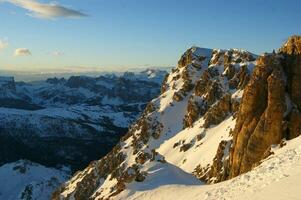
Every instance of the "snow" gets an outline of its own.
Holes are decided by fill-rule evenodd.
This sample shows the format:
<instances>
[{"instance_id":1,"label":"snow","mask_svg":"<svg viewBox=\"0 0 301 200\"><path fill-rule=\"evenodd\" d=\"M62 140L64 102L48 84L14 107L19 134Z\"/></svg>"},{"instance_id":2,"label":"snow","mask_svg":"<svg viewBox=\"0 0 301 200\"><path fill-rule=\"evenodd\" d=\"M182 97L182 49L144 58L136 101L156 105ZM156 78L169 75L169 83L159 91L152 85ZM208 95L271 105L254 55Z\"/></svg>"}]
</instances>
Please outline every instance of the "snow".
<instances>
[{"instance_id":1,"label":"snow","mask_svg":"<svg viewBox=\"0 0 301 200\"><path fill-rule=\"evenodd\" d=\"M114 199L124 199L126 195L127 196L130 196L140 192L149 191L156 189L157 187L161 187L167 185L190 185L188 186L200 185L200 183L195 177L190 174L186 173L179 168L173 165L169 164L158 164L150 163L145 166L144 170L147 170L149 174L145 180L139 184L132 183L128 185L127 190L121 193L123 194L120 195L115 197Z\"/></svg>"},{"instance_id":2,"label":"snow","mask_svg":"<svg viewBox=\"0 0 301 200\"><path fill-rule=\"evenodd\" d=\"M251 171L230 180L215 184L209 185L204 185L200 183L198 185L184 184L180 182L177 184L168 184L160 185L157 187L150 187L145 190L138 190L134 192L129 188L114 199L139 200L137 199L149 200L153 199L160 200L175 200L173 199L183 200L187 199L194 200L204 199L205 200L240 200L244 199L249 200L296 200L301 198L300 182L301 178L301 137L299 137L287 142L286 146L276 149L273 155L264 160L261 165L258 166ZM155 186L157 183L153 183Z\"/></svg>"},{"instance_id":3,"label":"snow","mask_svg":"<svg viewBox=\"0 0 301 200\"><path fill-rule=\"evenodd\" d=\"M47 168L41 165L24 160L20 160L13 163L6 164L0 167L0 175L1 179L0 184L0 199L11 200L16 200L21 199L22 195L23 195L23 199L33 199L46 200L50 199L52 193L58 186L69 178L68 171L59 170L51 168ZM30 196L24 196L26 193L26 190L30 190L27 193Z\"/></svg>"},{"instance_id":4,"label":"snow","mask_svg":"<svg viewBox=\"0 0 301 200\"><path fill-rule=\"evenodd\" d=\"M39 110L24 110L9 108L4 108L0 107L0 121L4 127L12 124L16 124L16 126L21 126L25 124L29 126L35 127L35 130L39 130L40 136L49 136L50 132L45 130L47 127L51 126L51 122L60 122L60 123L68 121L73 122L85 122L85 124L99 131L103 131L103 127L101 123L106 116L115 126L127 128L135 119L136 115L127 115L123 112L114 110L109 107L92 106L84 105L73 105L75 106L63 107L51 107ZM80 124L75 124L73 128L80 128ZM59 136L60 132L56 134ZM44 123L48 121L48 123ZM65 127L66 129L69 127Z\"/></svg>"},{"instance_id":5,"label":"snow","mask_svg":"<svg viewBox=\"0 0 301 200\"><path fill-rule=\"evenodd\" d=\"M204 167L211 164L214 157L218 148L219 144L221 140L230 140L229 131L234 128L235 124L235 120L231 117L230 117L218 125L210 128L206 130L204 128L200 128L203 124L204 121L203 118L196 122L194 127L185 129L177 134L169 140L164 142L157 151L164 156L167 161L177 166L180 166L185 172L192 173L193 171L199 164ZM174 144L183 141L192 145L188 150L184 152L180 152L181 144L174 148ZM196 138L199 134L203 134L204 136L200 141L196 141Z\"/></svg>"},{"instance_id":6,"label":"snow","mask_svg":"<svg viewBox=\"0 0 301 200\"><path fill-rule=\"evenodd\" d=\"M153 82L161 85L162 81L162 77L163 77L168 73L164 70L156 69L149 68L142 71L136 72L137 71L129 72L124 73L123 78L129 79L132 80L138 80L142 81Z\"/></svg>"}]
</instances>

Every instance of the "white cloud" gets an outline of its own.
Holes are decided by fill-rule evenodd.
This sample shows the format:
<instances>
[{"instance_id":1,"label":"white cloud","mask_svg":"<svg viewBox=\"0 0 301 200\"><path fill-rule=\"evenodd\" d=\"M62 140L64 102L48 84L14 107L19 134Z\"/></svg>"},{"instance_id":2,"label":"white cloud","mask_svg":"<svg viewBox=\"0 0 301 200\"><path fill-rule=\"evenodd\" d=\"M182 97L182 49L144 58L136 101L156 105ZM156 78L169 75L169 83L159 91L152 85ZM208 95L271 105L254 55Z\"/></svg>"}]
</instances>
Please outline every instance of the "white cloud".
<instances>
[{"instance_id":1,"label":"white cloud","mask_svg":"<svg viewBox=\"0 0 301 200\"><path fill-rule=\"evenodd\" d=\"M19 48L15 50L14 55L17 56L30 56L31 54L30 50L26 48Z\"/></svg>"},{"instance_id":2,"label":"white cloud","mask_svg":"<svg viewBox=\"0 0 301 200\"><path fill-rule=\"evenodd\" d=\"M54 51L50 53L50 55L55 56L62 56L65 54L62 52L58 51Z\"/></svg>"},{"instance_id":3,"label":"white cloud","mask_svg":"<svg viewBox=\"0 0 301 200\"><path fill-rule=\"evenodd\" d=\"M55 18L60 17L77 18L86 16L87 15L77 10L72 9L58 4L59 3L54 2L46 3L41 3L36 0L5 0L3 1L9 2L15 5L23 8L29 11L29 15L32 16L40 18L52 19Z\"/></svg>"},{"instance_id":4,"label":"white cloud","mask_svg":"<svg viewBox=\"0 0 301 200\"><path fill-rule=\"evenodd\" d=\"M0 38L0 51L8 47L8 43L6 39L2 40Z\"/></svg>"}]
</instances>

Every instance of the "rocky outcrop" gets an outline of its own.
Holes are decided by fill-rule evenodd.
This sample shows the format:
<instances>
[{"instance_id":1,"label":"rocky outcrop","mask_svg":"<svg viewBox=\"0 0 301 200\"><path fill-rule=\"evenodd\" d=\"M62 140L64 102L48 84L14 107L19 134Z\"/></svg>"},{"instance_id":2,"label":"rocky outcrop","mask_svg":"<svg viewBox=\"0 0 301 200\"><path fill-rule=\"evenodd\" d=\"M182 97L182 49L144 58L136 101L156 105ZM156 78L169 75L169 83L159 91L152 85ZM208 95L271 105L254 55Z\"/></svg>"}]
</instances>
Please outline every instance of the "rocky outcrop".
<instances>
[{"instance_id":1,"label":"rocky outcrop","mask_svg":"<svg viewBox=\"0 0 301 200\"><path fill-rule=\"evenodd\" d=\"M208 128L211 125L216 125L227 117L229 113L236 112L237 110L237 102L235 99L231 99L230 90L243 90L249 80L250 74L250 68L252 68L252 62L255 58L255 56L246 51L234 49L224 51L222 50L214 50L212 58L207 69L204 70L199 80L196 81L194 93L190 98L187 107L187 111L183 123L185 127L192 127L194 122L206 113L204 127Z\"/></svg>"},{"instance_id":2,"label":"rocky outcrop","mask_svg":"<svg viewBox=\"0 0 301 200\"><path fill-rule=\"evenodd\" d=\"M209 179L213 177L220 181L234 177L250 170L255 166L259 164L261 160L268 156L271 145L281 143L282 139L291 139L301 134L300 124L301 88L301 37L297 36L292 36L288 41L277 53L265 54L259 57L251 79L245 89L240 107L238 113L236 124L233 134L233 141L229 159L222 162L217 162L212 166ZM222 164L224 166L223 170L215 170L220 169Z\"/></svg>"},{"instance_id":3,"label":"rocky outcrop","mask_svg":"<svg viewBox=\"0 0 301 200\"><path fill-rule=\"evenodd\" d=\"M265 152L272 144L278 144L283 137L282 123L285 110L285 86L283 76L283 72L279 58L275 55L263 55L257 62L257 66L254 71L253 76L249 84L244 91L244 95L238 116L236 126L234 131L233 148L230 159L231 167L230 177L233 177L250 170L254 165L262 159Z\"/></svg>"},{"instance_id":4,"label":"rocky outcrop","mask_svg":"<svg viewBox=\"0 0 301 200\"><path fill-rule=\"evenodd\" d=\"M204 116L204 125L202 125L206 128L209 128L211 124L212 125L216 125L223 121L232 111L231 96L230 94L225 94L216 104L209 108L205 115Z\"/></svg>"}]
</instances>

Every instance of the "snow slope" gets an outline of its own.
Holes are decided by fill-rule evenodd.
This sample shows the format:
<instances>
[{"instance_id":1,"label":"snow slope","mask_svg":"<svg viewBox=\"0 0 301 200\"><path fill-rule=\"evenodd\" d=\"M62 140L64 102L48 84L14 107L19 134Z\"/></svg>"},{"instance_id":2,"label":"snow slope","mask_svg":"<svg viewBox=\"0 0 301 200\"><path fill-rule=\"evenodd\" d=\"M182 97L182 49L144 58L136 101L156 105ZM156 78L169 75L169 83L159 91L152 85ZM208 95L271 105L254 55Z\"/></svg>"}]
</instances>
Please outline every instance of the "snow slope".
<instances>
[{"instance_id":1,"label":"snow slope","mask_svg":"<svg viewBox=\"0 0 301 200\"><path fill-rule=\"evenodd\" d=\"M278 147L273 150L274 154L263 161L261 165L258 166L249 172L227 181L210 185L196 185L184 184L180 181L172 184L166 184L162 186L156 182L145 182L144 184L150 183L147 190L140 190L136 188L129 188L114 199L141 200L149 200L153 199L160 200L187 200L185 199L196 200L202 199L207 200L286 200L300 200L301 198L300 182L301 178L301 137L299 137L289 141L287 141L285 146L281 148Z\"/></svg>"},{"instance_id":2,"label":"snow slope","mask_svg":"<svg viewBox=\"0 0 301 200\"><path fill-rule=\"evenodd\" d=\"M173 69L163 84L161 95L150 102L141 117L130 128L129 132L113 150L104 158L90 165L84 170L80 172L62 186L62 191L56 199L103 199L112 198L117 195L132 195L134 191L143 191L152 190L159 186L172 184L197 185L202 183L193 175L198 167L206 172L212 165L221 140L227 143L224 153L226 158L231 144L227 142L232 139L231 132L235 125L234 111L225 111L224 117L215 113L213 109L219 109L219 104L224 97L229 97L230 104L239 102L243 92L243 86L239 86L240 81L244 79L242 75L249 76L254 68L254 59L250 53L242 50L226 50L192 47L185 52L181 58L177 68ZM190 106L192 102L198 105L198 109L204 109L204 113L196 116L189 126L185 126L185 119L190 113ZM213 118L208 127L204 125L210 118L207 114ZM87 187L89 192L82 190ZM228 73L229 69L232 73Z\"/></svg>"},{"instance_id":3,"label":"snow slope","mask_svg":"<svg viewBox=\"0 0 301 200\"><path fill-rule=\"evenodd\" d=\"M20 160L13 163L6 164L0 167L0 199L11 200L26 200L30 199L35 200L46 200L50 199L52 193L56 187L69 178L68 170L59 170L51 168L47 168L41 165L25 160Z\"/></svg>"}]
</instances>

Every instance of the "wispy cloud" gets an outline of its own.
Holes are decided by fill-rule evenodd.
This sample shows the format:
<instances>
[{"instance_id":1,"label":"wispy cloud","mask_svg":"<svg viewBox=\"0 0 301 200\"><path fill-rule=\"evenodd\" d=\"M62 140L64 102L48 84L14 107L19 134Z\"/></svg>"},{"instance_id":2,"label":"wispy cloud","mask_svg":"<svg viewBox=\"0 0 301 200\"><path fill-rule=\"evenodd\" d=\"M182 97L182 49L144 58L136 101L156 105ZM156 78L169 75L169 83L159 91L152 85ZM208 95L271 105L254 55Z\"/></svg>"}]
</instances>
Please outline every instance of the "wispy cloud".
<instances>
[{"instance_id":1,"label":"wispy cloud","mask_svg":"<svg viewBox=\"0 0 301 200\"><path fill-rule=\"evenodd\" d=\"M56 56L62 56L65 54L63 52L59 51L54 51L49 53L51 54L49 55Z\"/></svg>"},{"instance_id":2,"label":"wispy cloud","mask_svg":"<svg viewBox=\"0 0 301 200\"><path fill-rule=\"evenodd\" d=\"M26 48L19 48L15 50L14 55L17 56L30 56L31 54L30 50Z\"/></svg>"},{"instance_id":3,"label":"wispy cloud","mask_svg":"<svg viewBox=\"0 0 301 200\"><path fill-rule=\"evenodd\" d=\"M87 16L87 15L77 10L60 5L59 4L55 2L45 3L41 3L36 0L3 0L10 3L23 8L29 11L29 15L35 17L49 19L53 19L59 17L76 18L83 17Z\"/></svg>"},{"instance_id":4,"label":"wispy cloud","mask_svg":"<svg viewBox=\"0 0 301 200\"><path fill-rule=\"evenodd\" d=\"M8 43L6 39L0 39L0 51L8 47Z\"/></svg>"}]
</instances>

